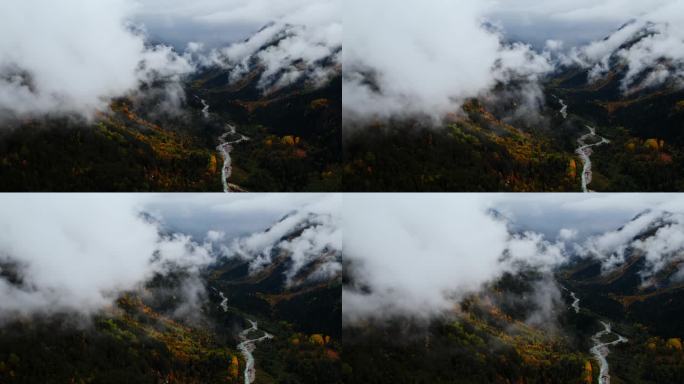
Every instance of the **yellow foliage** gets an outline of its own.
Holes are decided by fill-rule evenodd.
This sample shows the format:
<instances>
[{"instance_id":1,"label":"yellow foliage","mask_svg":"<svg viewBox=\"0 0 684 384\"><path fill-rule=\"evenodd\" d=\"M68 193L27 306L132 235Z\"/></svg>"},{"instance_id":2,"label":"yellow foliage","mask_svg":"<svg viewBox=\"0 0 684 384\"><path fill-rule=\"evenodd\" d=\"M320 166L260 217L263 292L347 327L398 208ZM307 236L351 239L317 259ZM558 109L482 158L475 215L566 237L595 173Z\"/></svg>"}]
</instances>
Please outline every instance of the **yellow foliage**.
<instances>
[{"instance_id":1,"label":"yellow foliage","mask_svg":"<svg viewBox=\"0 0 684 384\"><path fill-rule=\"evenodd\" d=\"M652 150L657 151L661 148L657 139L648 139L647 141L646 139L645 145L648 149Z\"/></svg>"},{"instance_id":2,"label":"yellow foliage","mask_svg":"<svg viewBox=\"0 0 684 384\"><path fill-rule=\"evenodd\" d=\"M668 348L673 349L678 351L682 351L682 344L681 339L677 338L672 338L668 340L666 344Z\"/></svg>"},{"instance_id":3,"label":"yellow foliage","mask_svg":"<svg viewBox=\"0 0 684 384\"><path fill-rule=\"evenodd\" d=\"M651 351L655 351L657 346L655 342L651 342L647 344L647 349Z\"/></svg>"},{"instance_id":4,"label":"yellow foliage","mask_svg":"<svg viewBox=\"0 0 684 384\"><path fill-rule=\"evenodd\" d=\"M626 145L626 149L631 152L634 152L636 149L636 144L633 142L631 142Z\"/></svg>"},{"instance_id":5,"label":"yellow foliage","mask_svg":"<svg viewBox=\"0 0 684 384\"><path fill-rule=\"evenodd\" d=\"M209 163L207 169L210 174L215 174L217 171L218 162L217 157L215 154L211 154L209 161Z\"/></svg>"},{"instance_id":6,"label":"yellow foliage","mask_svg":"<svg viewBox=\"0 0 684 384\"><path fill-rule=\"evenodd\" d=\"M321 346L325 345L325 340L322 334L314 334L310 336L309 341L310 343Z\"/></svg>"},{"instance_id":7,"label":"yellow foliage","mask_svg":"<svg viewBox=\"0 0 684 384\"><path fill-rule=\"evenodd\" d=\"M281 140L281 143L285 145L293 146L296 145L299 140L299 139L293 136L289 135L288 136L284 136Z\"/></svg>"},{"instance_id":8,"label":"yellow foliage","mask_svg":"<svg viewBox=\"0 0 684 384\"><path fill-rule=\"evenodd\" d=\"M236 356L232 356L229 368L229 374L232 379L236 379L238 377L239 373L239 362L237 357Z\"/></svg>"},{"instance_id":9,"label":"yellow foliage","mask_svg":"<svg viewBox=\"0 0 684 384\"><path fill-rule=\"evenodd\" d=\"M583 382L584 382L588 384L592 384L593 375L593 371L591 363L589 360L585 361L583 378Z\"/></svg>"}]
</instances>

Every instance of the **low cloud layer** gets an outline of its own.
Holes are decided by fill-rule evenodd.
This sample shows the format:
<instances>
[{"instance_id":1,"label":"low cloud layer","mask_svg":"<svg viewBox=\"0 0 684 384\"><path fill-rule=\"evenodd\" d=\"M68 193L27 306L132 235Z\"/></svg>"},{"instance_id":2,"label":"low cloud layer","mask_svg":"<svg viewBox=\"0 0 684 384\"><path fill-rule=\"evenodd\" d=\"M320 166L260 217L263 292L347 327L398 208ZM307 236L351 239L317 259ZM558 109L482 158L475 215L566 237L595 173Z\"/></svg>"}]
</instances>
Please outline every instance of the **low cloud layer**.
<instances>
[{"instance_id":1,"label":"low cloud layer","mask_svg":"<svg viewBox=\"0 0 684 384\"><path fill-rule=\"evenodd\" d=\"M649 3L626 0L592 1L553 0L542 3L530 0L449 2L440 0L392 2L385 0L362 1L352 0L345 5L344 72L344 101L345 122L350 127L378 120L429 117L438 122L450 113L457 113L465 99L475 97L491 99L493 86L507 83L506 92L517 89L512 98L523 107L515 113L517 118L539 115L544 100L538 80L564 65L579 65L591 70L590 80L594 81L604 76L619 63L624 64L627 72L621 86L626 94L646 87L674 84L681 87L684 82L684 55L683 2L676 0L657 0ZM624 46L640 34L645 37L632 46Z\"/></svg>"},{"instance_id":2,"label":"low cloud layer","mask_svg":"<svg viewBox=\"0 0 684 384\"><path fill-rule=\"evenodd\" d=\"M338 195L272 195L93 195L8 195L0 198L0 320L23 316L65 313L91 314L109 307L123 292L136 291L143 295L164 296L158 288L152 294L143 289L151 279L160 276L172 277L179 285L166 292L177 304L173 314L186 318L194 316L207 298L201 273L223 256L238 257L234 252L228 255L222 250L232 244L270 246L258 240L270 236L261 234L268 227L282 236L293 231L298 235L283 241L271 237L272 245L286 251L293 261L291 270L295 272L306 264L317 262L317 272L306 276L312 280L323 279L340 273L339 249L341 244L338 221L340 200ZM291 221L284 220L273 226L285 212L291 212ZM310 226L298 233L298 226L309 217ZM258 259L259 266L264 267L268 260Z\"/></svg>"},{"instance_id":3,"label":"low cloud layer","mask_svg":"<svg viewBox=\"0 0 684 384\"><path fill-rule=\"evenodd\" d=\"M529 323L544 323L553 312L552 308L560 301L558 287L551 277L558 268L577 258L591 258L601 262L606 274L624 265L629 255L644 255L646 263L640 272L644 285L660 272L669 271L675 280L683 277L684 239L684 203L667 195L646 195L564 196L548 194L511 196L499 195L380 195L372 196L356 195L345 197L344 230L344 255L349 283L345 286L343 296L345 323L396 315L426 318L457 309L459 301L469 294L479 292L505 274L535 270L545 276L531 296L539 309L530 316ZM647 207L653 208L638 216Z\"/></svg>"},{"instance_id":4,"label":"low cloud layer","mask_svg":"<svg viewBox=\"0 0 684 384\"><path fill-rule=\"evenodd\" d=\"M537 54L527 45L520 43L506 44L503 36L493 25L485 23L485 15L493 8L490 1L452 2L437 0L424 1L410 0L399 3L386 0L361 1L353 0L345 4L344 67L343 101L346 121L425 115L438 119L446 113L456 113L465 99L480 96L501 81L505 82L513 78L532 81L552 68L546 57Z\"/></svg>"},{"instance_id":5,"label":"low cloud layer","mask_svg":"<svg viewBox=\"0 0 684 384\"><path fill-rule=\"evenodd\" d=\"M650 278L675 266L675 279L680 280L684 272L684 266L679 265L684 259L684 210L672 212L658 208L643 213L620 228L591 238L578 248L583 256L597 258L602 262L603 272L609 273L626 264L629 258L635 255L643 255L646 263L639 273L645 286L651 284Z\"/></svg>"},{"instance_id":6,"label":"low cloud layer","mask_svg":"<svg viewBox=\"0 0 684 384\"><path fill-rule=\"evenodd\" d=\"M205 0L194 2L143 0L65 0L58 4L45 0L28 0L19 2L3 2L0 6L0 34L6 37L0 42L0 118L22 118L49 115L78 115L91 119L97 111L106 111L112 98L135 94L144 85L164 83L171 84L162 88L177 110L182 104L185 96L178 82L204 65L220 65L229 70L234 81L259 66L264 70L260 84L263 90L291 84L304 79L317 86L338 71L342 34L340 0L260 0L256 1L236 0L223 1ZM200 39L180 47L171 48L178 40L175 31ZM194 34L194 30L206 32Z\"/></svg>"},{"instance_id":7,"label":"low cloud layer","mask_svg":"<svg viewBox=\"0 0 684 384\"><path fill-rule=\"evenodd\" d=\"M622 63L628 68L622 83L622 88L624 92L655 86L660 86L669 81L679 88L684 85L684 12L684 3L677 1L662 1L650 6L649 10L626 22L623 27L606 38L592 43L584 47L573 49L564 60L566 64L573 63L591 68L590 81L594 81L606 75L615 65L615 61Z\"/></svg>"},{"instance_id":8,"label":"low cloud layer","mask_svg":"<svg viewBox=\"0 0 684 384\"><path fill-rule=\"evenodd\" d=\"M45 0L30 0L18 2L3 2L0 6L0 34L5 36L0 43L0 117L9 115L19 117L47 114L77 113L90 118L95 110L105 110L110 99L138 89L139 85L161 79L175 80L193 70L193 66L184 58L178 55L167 45L146 46L144 35L126 22L134 10L130 0L105 0L101 1L65 0L58 4Z\"/></svg>"},{"instance_id":9,"label":"low cloud layer","mask_svg":"<svg viewBox=\"0 0 684 384\"><path fill-rule=\"evenodd\" d=\"M200 59L205 65L218 65L231 69L230 76L232 81L237 81L260 65L263 69L258 86L265 91L290 85L303 79L317 87L339 72L340 58L342 47L342 5L340 0L306 0L292 1L271 0L240 3L247 3L236 9L204 16L204 20L213 23L229 23L241 20L261 19L265 26L246 40L213 50ZM201 53L202 47L197 45L190 46Z\"/></svg>"},{"instance_id":10,"label":"low cloud layer","mask_svg":"<svg viewBox=\"0 0 684 384\"><path fill-rule=\"evenodd\" d=\"M492 202L486 196L468 195L454 196L424 195L382 196L354 196L345 198L344 229L344 259L350 266L349 273L354 284L346 287L343 296L345 321L352 321L362 318L399 314L426 318L441 312L453 309L466 294L476 292L505 272L514 272L531 267L547 270L564 262L562 244L548 242L540 235L532 233L512 233L506 221L498 218L488 210Z\"/></svg>"},{"instance_id":11,"label":"low cloud layer","mask_svg":"<svg viewBox=\"0 0 684 384\"><path fill-rule=\"evenodd\" d=\"M172 267L194 272L212 261L208 248L193 241L186 235L162 235L159 226L141 216L141 207L137 199L65 196L61 197L14 197L0 199L0 313L2 317L13 315L48 314L63 312L91 313L110 305L121 292L138 288L156 273L163 274Z\"/></svg>"},{"instance_id":12,"label":"low cloud layer","mask_svg":"<svg viewBox=\"0 0 684 384\"><path fill-rule=\"evenodd\" d=\"M340 275L342 268L341 259L342 241L341 214L341 195L328 195L320 200L299 209L289 214L265 231L259 232L234 240L221 251L228 257L238 257L250 261L251 273L256 273L269 266L279 258L286 257L291 261L286 271L286 284L290 285L331 279ZM310 269L306 276L301 276L305 269Z\"/></svg>"}]
</instances>

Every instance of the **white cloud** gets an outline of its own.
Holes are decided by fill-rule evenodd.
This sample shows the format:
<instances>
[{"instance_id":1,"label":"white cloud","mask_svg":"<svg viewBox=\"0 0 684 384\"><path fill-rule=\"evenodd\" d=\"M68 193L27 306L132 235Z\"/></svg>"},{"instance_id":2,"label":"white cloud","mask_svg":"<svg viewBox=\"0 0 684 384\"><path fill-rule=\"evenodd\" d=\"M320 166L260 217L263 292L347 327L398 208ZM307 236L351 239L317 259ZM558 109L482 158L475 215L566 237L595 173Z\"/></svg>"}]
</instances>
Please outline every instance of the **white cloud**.
<instances>
[{"instance_id":1,"label":"white cloud","mask_svg":"<svg viewBox=\"0 0 684 384\"><path fill-rule=\"evenodd\" d=\"M684 14L684 4L680 1L659 1L646 7L637 15L632 18L631 22L605 39L593 42L584 47L574 48L564 63L575 63L592 68L590 82L605 76L611 68L611 60L619 60L627 66L627 73L622 82L622 88L625 93L645 87L661 85L669 81L680 87L684 84ZM637 35L641 39L634 44L629 44ZM645 78L639 79L642 74L646 74Z\"/></svg>"},{"instance_id":2,"label":"white cloud","mask_svg":"<svg viewBox=\"0 0 684 384\"><path fill-rule=\"evenodd\" d=\"M188 276L173 293L182 301L175 311L178 316L190 314L199 307L205 296L199 273L215 261L221 246L252 231L260 231L279 219L284 212L298 211L305 205L304 212L336 212L340 196L332 195L285 194L223 195L190 194L178 195L80 195L32 195L10 194L0 197L0 321L15 315L51 314L65 312L92 314L110 305L124 291L139 290L153 275L181 271ZM301 238L285 244L301 260L314 257L313 252L318 252L329 243L341 247L326 226L320 226L322 238L305 231ZM333 260L322 260L320 271L333 272ZM339 274L339 260L335 260Z\"/></svg>"},{"instance_id":3,"label":"white cloud","mask_svg":"<svg viewBox=\"0 0 684 384\"><path fill-rule=\"evenodd\" d=\"M534 53L529 46L522 44L505 45L500 33L484 26L485 17L492 3L488 1L454 2L435 0L424 1L412 0L397 2L386 0L350 0L344 6L345 24L343 64L344 68L343 100L346 119L425 115L438 119L446 113L457 112L461 104L466 98L478 96L488 91L499 81L506 81L512 77L533 78L551 69L547 59Z\"/></svg>"},{"instance_id":4,"label":"white cloud","mask_svg":"<svg viewBox=\"0 0 684 384\"><path fill-rule=\"evenodd\" d=\"M574 256L590 257L602 262L607 269L622 265L628 249L634 249L643 253L647 262L641 272L645 283L654 275L684 258L684 207L681 200L669 195L620 194L595 196L546 194L516 195L401 195L382 194L378 195L346 195L343 214L344 256L350 283L343 288L344 322L398 315L426 318L454 309L465 295L476 292L506 272L515 272L532 268L548 276ZM532 323L542 323L548 320L560 298L555 283L544 280L534 294L538 309L528 321ZM662 227L647 239L640 240L635 237L657 227ZM505 220L499 219L489 213L493 209L501 213ZM646 208L652 209L633 220L634 216ZM681 278L683 267L674 278Z\"/></svg>"},{"instance_id":5,"label":"white cloud","mask_svg":"<svg viewBox=\"0 0 684 384\"><path fill-rule=\"evenodd\" d=\"M304 78L318 85L335 73L338 60L335 55L341 48L342 33L340 0L255 0L202 1L192 2L144 0L65 0L57 4L47 0L25 0L0 3L0 32L5 38L0 41L0 117L22 117L49 114L63 115L75 113L91 119L97 110L106 110L111 99L137 91L142 83L149 84L160 79L174 83L195 70L196 62L220 64L231 70L235 79L243 74L253 60L265 68L261 87L282 86ZM151 45L150 41L160 41L170 45L178 42L177 33L200 38L208 41L188 41L188 54L180 55L167 45ZM166 89L176 110L185 99L181 87L169 85ZM266 50L260 50L264 43L280 34L288 35ZM217 43L214 36L225 33L232 36ZM332 56L333 65L321 66L320 61ZM152 26L153 36L148 36L147 24ZM233 44L227 48L216 48L217 44ZM253 36L245 42L236 42L247 36ZM259 29L268 24L267 28L257 33Z\"/></svg>"},{"instance_id":6,"label":"white cloud","mask_svg":"<svg viewBox=\"0 0 684 384\"><path fill-rule=\"evenodd\" d=\"M523 267L532 267L547 270L565 261L562 245L550 243L537 233L512 234L506 222L497 219L487 212L493 201L488 195L349 195L345 197L343 226L344 234L344 259L352 265L348 272L355 283L344 290L343 299L345 321L354 321L360 318L381 318L387 315L404 314L419 317L428 317L453 308L464 295L478 291L486 284L507 272L514 272ZM359 287L367 287L369 292Z\"/></svg>"},{"instance_id":7,"label":"white cloud","mask_svg":"<svg viewBox=\"0 0 684 384\"><path fill-rule=\"evenodd\" d=\"M174 79L192 70L192 66L183 58L170 51L168 47L146 47L144 36L125 25L134 9L130 0L104 0L95 2L83 0L67 0L56 3L46 0L7 1L0 4L0 34L5 37L0 41L0 116L9 114L22 115L78 113L90 118L94 111L105 109L110 99L137 89L140 83L160 78Z\"/></svg>"},{"instance_id":8,"label":"white cloud","mask_svg":"<svg viewBox=\"0 0 684 384\"><path fill-rule=\"evenodd\" d=\"M204 60L204 64L215 64L231 69L231 79L235 82L254 69L255 63L263 66L264 71L260 78L259 87L264 90L283 87L304 79L315 85L320 85L338 72L339 52L342 47L342 23L341 16L342 8L340 0L310 0L288 1L271 0L250 2L236 9L203 17L209 22L228 22L256 18L261 18L264 24L270 24L244 41L232 44L227 47L213 50ZM323 60L330 60L329 64L323 65Z\"/></svg>"},{"instance_id":9,"label":"white cloud","mask_svg":"<svg viewBox=\"0 0 684 384\"><path fill-rule=\"evenodd\" d=\"M204 246L192 242L189 237L181 235L161 236L157 225L144 220L139 215L141 207L136 198L107 198L81 195L71 196L27 196L13 195L0 198L0 259L7 273L17 274L20 284L13 284L5 278L0 278L0 316L37 313L48 314L64 311L91 313L111 304L120 292L136 288L155 273L164 273L170 266L194 271L213 260Z\"/></svg>"},{"instance_id":10,"label":"white cloud","mask_svg":"<svg viewBox=\"0 0 684 384\"><path fill-rule=\"evenodd\" d=\"M294 211L264 231L233 240L228 246L223 247L223 253L229 257L239 257L249 261L252 273L256 273L274 262L277 257L286 256L292 261L286 272L286 284L296 284L295 277L306 267L316 263L315 272L307 281L333 278L341 273L342 228L340 224L341 208L341 195L329 194Z\"/></svg>"}]
</instances>

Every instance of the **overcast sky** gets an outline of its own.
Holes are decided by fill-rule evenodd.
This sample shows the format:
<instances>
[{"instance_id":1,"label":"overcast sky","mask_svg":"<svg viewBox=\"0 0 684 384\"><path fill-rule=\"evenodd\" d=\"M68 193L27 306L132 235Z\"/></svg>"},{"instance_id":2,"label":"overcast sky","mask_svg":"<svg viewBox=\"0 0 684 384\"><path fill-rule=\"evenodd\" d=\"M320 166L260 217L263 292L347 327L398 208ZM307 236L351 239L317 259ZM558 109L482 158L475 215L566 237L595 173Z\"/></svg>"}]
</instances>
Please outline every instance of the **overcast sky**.
<instances>
[{"instance_id":1,"label":"overcast sky","mask_svg":"<svg viewBox=\"0 0 684 384\"><path fill-rule=\"evenodd\" d=\"M248 38L260 29L270 23L285 20L289 22L308 25L321 22L321 10L338 3L339 0L197 0L193 1L171 0L131 0L137 3L133 8L131 14L133 19L145 26L151 38L173 45L180 49L184 49L189 41L201 42L212 48Z\"/></svg>"},{"instance_id":2,"label":"overcast sky","mask_svg":"<svg viewBox=\"0 0 684 384\"><path fill-rule=\"evenodd\" d=\"M543 48L545 41L551 39L564 41L568 47L586 43L606 37L627 22L665 5L676 3L679 0L652 0L648 1L632 0L548 0L544 1L532 0L499 0L491 2L491 6L485 15L493 21L498 22L503 26L508 38L521 40L533 43L538 47Z\"/></svg>"}]
</instances>

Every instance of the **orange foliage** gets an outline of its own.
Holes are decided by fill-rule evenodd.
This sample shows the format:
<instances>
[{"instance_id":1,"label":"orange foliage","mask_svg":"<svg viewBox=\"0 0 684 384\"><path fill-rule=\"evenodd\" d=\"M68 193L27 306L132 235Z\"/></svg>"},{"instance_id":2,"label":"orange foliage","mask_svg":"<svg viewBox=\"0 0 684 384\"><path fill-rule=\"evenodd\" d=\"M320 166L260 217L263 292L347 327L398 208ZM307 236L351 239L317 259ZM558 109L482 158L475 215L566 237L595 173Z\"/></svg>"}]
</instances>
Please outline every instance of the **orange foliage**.
<instances>
[{"instance_id":1,"label":"orange foliage","mask_svg":"<svg viewBox=\"0 0 684 384\"><path fill-rule=\"evenodd\" d=\"M647 139L644 144L646 148L656 151L660 150L660 146L658 140L656 139Z\"/></svg>"},{"instance_id":2,"label":"orange foliage","mask_svg":"<svg viewBox=\"0 0 684 384\"><path fill-rule=\"evenodd\" d=\"M588 384L592 384L593 375L593 371L592 366L590 361L585 361L584 369L583 382L587 383Z\"/></svg>"},{"instance_id":3,"label":"orange foliage","mask_svg":"<svg viewBox=\"0 0 684 384\"><path fill-rule=\"evenodd\" d=\"M323 99L319 99L313 100L310 104L310 108L314 110L326 108L329 106L330 102L328 99L322 98Z\"/></svg>"},{"instance_id":4,"label":"orange foliage","mask_svg":"<svg viewBox=\"0 0 684 384\"><path fill-rule=\"evenodd\" d=\"M576 178L577 174L577 165L576 160L572 159L569 161L568 172L568 176L573 179Z\"/></svg>"},{"instance_id":5,"label":"orange foliage","mask_svg":"<svg viewBox=\"0 0 684 384\"><path fill-rule=\"evenodd\" d=\"M217 155L212 153L210 156L209 163L207 169L208 173L213 174L217 173L218 164Z\"/></svg>"},{"instance_id":6,"label":"orange foliage","mask_svg":"<svg viewBox=\"0 0 684 384\"><path fill-rule=\"evenodd\" d=\"M666 344L669 349L673 349L678 351L682 351L682 344L681 339L677 338L672 338L668 340Z\"/></svg>"},{"instance_id":7,"label":"orange foliage","mask_svg":"<svg viewBox=\"0 0 684 384\"><path fill-rule=\"evenodd\" d=\"M229 368L229 375L232 379L236 379L238 377L239 373L239 362L237 357L236 356L232 356Z\"/></svg>"},{"instance_id":8,"label":"orange foliage","mask_svg":"<svg viewBox=\"0 0 684 384\"><path fill-rule=\"evenodd\" d=\"M310 336L309 341L310 343L321 346L325 345L325 340L323 335L319 334L314 334Z\"/></svg>"}]
</instances>

